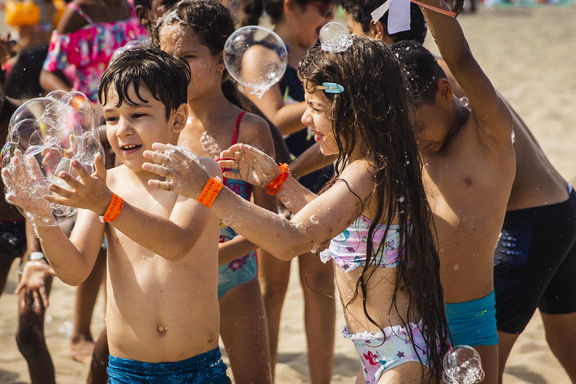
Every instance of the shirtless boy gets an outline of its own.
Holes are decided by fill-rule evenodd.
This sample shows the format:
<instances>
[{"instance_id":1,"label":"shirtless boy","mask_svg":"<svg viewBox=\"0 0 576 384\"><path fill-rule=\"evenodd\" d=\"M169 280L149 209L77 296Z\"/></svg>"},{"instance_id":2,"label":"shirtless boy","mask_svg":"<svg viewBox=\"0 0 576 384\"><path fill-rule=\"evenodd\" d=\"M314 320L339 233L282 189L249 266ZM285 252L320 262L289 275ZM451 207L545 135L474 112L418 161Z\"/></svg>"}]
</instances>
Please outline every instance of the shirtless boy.
<instances>
[{"instance_id":1,"label":"shirtless boy","mask_svg":"<svg viewBox=\"0 0 576 384\"><path fill-rule=\"evenodd\" d=\"M480 354L486 375L484 383L496 383L498 378L498 339L495 316L493 284L493 255L498 240L515 174L515 159L512 141L513 116L505 103L500 97L470 52L462 31L456 19L423 8L426 19L444 60L468 96L469 106L459 100L454 94L452 86L432 55L417 43L409 42L395 50L410 74L416 106L414 127L424 165L423 178L434 217L441 263L441 275L448 320L455 345L462 344L474 346Z\"/></svg>"},{"instance_id":2,"label":"shirtless boy","mask_svg":"<svg viewBox=\"0 0 576 384\"><path fill-rule=\"evenodd\" d=\"M65 172L59 175L68 185L68 189L52 185L46 200L32 201L19 191L6 197L29 213L36 227L43 250L57 274L66 284L77 285L88 276L97 256L104 233L108 243L106 324L110 354L108 369L110 384L118 383L129 378L135 382L164 383L171 380L192 383L229 383L218 347L219 329L219 311L217 293L218 220L200 203L173 193L150 188L147 183L154 175L142 170L142 153L157 141L174 144L186 122L187 85L190 77L188 65L161 50L135 49L124 53L104 72L99 89L99 98L103 108L108 141L122 165L106 172L101 155L96 159L95 172L91 174L75 161L72 165L80 177L74 178ZM48 201L56 202L80 208L75 226L69 239L54 224ZM30 164L34 160L15 157L13 164L23 172L23 162ZM215 176L220 174L219 168L207 166L208 172ZM11 183L11 176L4 170L3 177Z\"/></svg>"}]
</instances>

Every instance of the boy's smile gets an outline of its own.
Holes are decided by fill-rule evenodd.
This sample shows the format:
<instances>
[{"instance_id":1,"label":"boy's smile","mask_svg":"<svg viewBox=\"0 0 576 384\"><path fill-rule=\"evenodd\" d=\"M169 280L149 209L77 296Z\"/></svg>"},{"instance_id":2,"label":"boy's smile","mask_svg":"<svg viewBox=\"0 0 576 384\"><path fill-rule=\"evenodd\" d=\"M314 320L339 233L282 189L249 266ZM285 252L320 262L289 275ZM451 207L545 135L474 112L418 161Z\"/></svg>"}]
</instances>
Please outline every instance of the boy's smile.
<instances>
[{"instance_id":1,"label":"boy's smile","mask_svg":"<svg viewBox=\"0 0 576 384\"><path fill-rule=\"evenodd\" d=\"M167 120L164 104L155 98L147 88L141 85L137 93L132 84L130 85L124 98L126 100L121 100L114 86L110 86L107 92L106 103L103 107L103 113L106 124L106 131L109 142L119 160L129 168L136 172L142 172L141 166L144 161L142 155L145 149L151 149L153 142L170 143L175 143L177 138L178 130L173 130L175 114L173 112Z\"/></svg>"}]
</instances>

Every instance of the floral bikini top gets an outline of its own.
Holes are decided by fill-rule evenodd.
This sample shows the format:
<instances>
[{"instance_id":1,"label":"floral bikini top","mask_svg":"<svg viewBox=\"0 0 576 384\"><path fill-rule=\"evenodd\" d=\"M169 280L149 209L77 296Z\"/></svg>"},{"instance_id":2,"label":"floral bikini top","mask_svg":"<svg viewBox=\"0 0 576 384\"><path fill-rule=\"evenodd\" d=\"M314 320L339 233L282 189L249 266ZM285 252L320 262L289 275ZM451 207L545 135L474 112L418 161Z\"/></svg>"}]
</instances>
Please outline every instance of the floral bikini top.
<instances>
[{"instance_id":1,"label":"floral bikini top","mask_svg":"<svg viewBox=\"0 0 576 384\"><path fill-rule=\"evenodd\" d=\"M68 3L68 7L72 8L85 19L88 24L73 32L65 34L59 34L56 30L52 32L48 54L42 69L52 72L61 71L71 85L73 90L80 91L87 95L92 102L97 102L97 95L100 78L107 67L114 51L132 40L145 40L147 36L146 30L141 26L135 14L132 2L129 0L132 14L128 19L111 22L95 22L74 3Z\"/></svg>"},{"instance_id":2,"label":"floral bikini top","mask_svg":"<svg viewBox=\"0 0 576 384\"><path fill-rule=\"evenodd\" d=\"M331 240L329 247L320 254L321 260L325 263L331 259L344 271L348 272L358 268L363 267L366 261L366 255L368 236L368 231L372 221L361 214L346 230ZM374 249L377 250L383 240L385 243L376 255L376 262L379 267L386 268L392 268L397 266L399 254L400 235L398 225L389 225L387 233L386 230L387 226L383 224L378 224L374 231L373 238ZM384 239L385 231L387 237Z\"/></svg>"}]
</instances>

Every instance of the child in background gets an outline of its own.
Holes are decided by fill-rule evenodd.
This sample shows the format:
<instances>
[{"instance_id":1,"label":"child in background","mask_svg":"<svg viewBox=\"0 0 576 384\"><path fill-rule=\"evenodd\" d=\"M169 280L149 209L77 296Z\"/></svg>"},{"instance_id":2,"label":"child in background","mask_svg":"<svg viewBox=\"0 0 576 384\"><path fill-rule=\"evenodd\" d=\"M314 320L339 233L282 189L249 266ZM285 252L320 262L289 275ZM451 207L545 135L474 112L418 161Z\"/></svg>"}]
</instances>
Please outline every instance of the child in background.
<instances>
[{"instance_id":1,"label":"child in background","mask_svg":"<svg viewBox=\"0 0 576 384\"><path fill-rule=\"evenodd\" d=\"M286 165L279 166L268 156L252 147L238 144L223 152L220 166L237 169L240 173L224 172L225 177L239 177L251 183L267 186L267 191L276 195L296 215L289 220L258 207L224 188L213 194L211 209L225 222L231 221L238 232L279 258L289 260L331 239L330 247L322 256L324 261L332 260L347 323L343 334L354 342L363 366L356 382L376 383L439 382L442 374L442 358L448 347L447 326L440 282L439 262L431 227L431 213L426 201L422 180L422 166L410 121L406 86L399 65L392 52L381 42L353 35L349 49L339 52L324 51L319 47L311 48L301 63L299 75L305 83L307 108L302 118L304 124L310 126L325 155L338 155L335 177L321 195L315 195L290 176ZM155 143L156 152L145 152L145 157L155 163L144 163L143 168L166 179L149 181L150 185L195 197L211 189L207 182L218 184L204 169L181 152L175 154L172 147ZM360 70L361 66L380 69L370 73Z\"/></svg>"},{"instance_id":2,"label":"child in background","mask_svg":"<svg viewBox=\"0 0 576 384\"><path fill-rule=\"evenodd\" d=\"M95 262L104 234L108 241L106 325L110 355L108 366L109 382L113 384L130 380L135 382L164 383L171 381L194 383L229 383L218 347L219 331L219 315L216 286L218 222L208 209L198 202L170 192L158 191L149 187L147 181L154 175L142 170L143 152L155 141L175 144L187 118L187 87L190 77L189 66L161 50L133 49L123 53L105 72L99 90L99 98L103 108L108 141L123 165L106 172L101 155L96 158L95 172L91 174L76 161L71 164L79 176L75 178L64 172L59 175L70 187L49 186L52 194L41 200L30 201L19 189L6 198L31 214L44 252L58 276L67 284L78 285L88 276ZM71 237L67 238L54 224L49 202L55 202L80 208ZM17 156L13 159L16 171L25 173L23 162L33 167L35 159ZM217 177L221 170L206 162L207 171ZM1 176L14 188L12 176L4 169Z\"/></svg>"},{"instance_id":3,"label":"child in background","mask_svg":"<svg viewBox=\"0 0 576 384\"><path fill-rule=\"evenodd\" d=\"M260 98L247 94L252 101L278 128L282 134L293 158L297 158L308 148L314 144L313 136L301 119L306 107L304 101L304 89L297 75L298 65L308 49L317 43L320 29L333 18L334 2L330 0L265 0L264 5L265 12L269 15L275 31L286 44L288 51L288 65L283 78ZM334 291L332 269L320 263L316 254L307 253L298 258L299 275L304 299L305 329L308 347L308 360L311 384L329 383L333 366L335 304L332 298ZM260 258L261 271L260 280L262 285L268 323L272 363L276 364L277 356L280 322L283 303L288 287L291 263L273 258ZM314 193L318 193L333 174L332 162L328 161L322 164L326 167L299 180ZM245 58L248 69L257 67L249 65L250 57L247 53ZM299 169L306 168L306 165L301 165Z\"/></svg>"},{"instance_id":4,"label":"child in background","mask_svg":"<svg viewBox=\"0 0 576 384\"><path fill-rule=\"evenodd\" d=\"M245 143L260 148L273 157L274 149L269 127L264 119L253 114L247 113L227 99L222 90L223 73L225 69L222 56L225 42L234 31L234 22L229 10L215 0L183 0L157 21L152 42L163 50L186 60L191 69L192 78L188 88L188 122L179 137L178 143L189 148L195 154L216 159L221 151L236 143ZM220 304L220 333L229 358L235 381L239 383L268 383L272 381L265 312L258 280L257 246L236 235L233 228L222 224L220 230L218 293ZM225 185L249 201L253 195L254 203L272 211L277 212L276 200L262 188L235 179L225 179ZM260 250L260 258L270 257Z\"/></svg>"}]
</instances>

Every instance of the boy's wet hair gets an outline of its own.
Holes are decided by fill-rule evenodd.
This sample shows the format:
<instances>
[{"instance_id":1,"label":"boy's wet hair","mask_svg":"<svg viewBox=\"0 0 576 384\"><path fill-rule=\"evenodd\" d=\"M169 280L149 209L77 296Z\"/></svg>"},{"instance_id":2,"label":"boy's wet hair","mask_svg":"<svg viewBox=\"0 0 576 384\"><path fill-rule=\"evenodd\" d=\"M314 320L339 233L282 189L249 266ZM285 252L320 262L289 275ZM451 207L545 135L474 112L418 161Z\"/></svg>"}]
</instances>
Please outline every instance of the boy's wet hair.
<instances>
[{"instance_id":1,"label":"boy's wet hair","mask_svg":"<svg viewBox=\"0 0 576 384\"><path fill-rule=\"evenodd\" d=\"M276 24L283 18L284 14L284 0L264 0L264 9L270 17L272 23ZM306 8L310 2L315 2L315 1L328 4L334 1L329 0L319 0L321 1L313 0L294 0L293 3L303 8Z\"/></svg>"},{"instance_id":2,"label":"boy's wet hair","mask_svg":"<svg viewBox=\"0 0 576 384\"><path fill-rule=\"evenodd\" d=\"M430 105L434 103L439 80L446 77L445 73L438 63L434 55L420 44L414 41L403 41L391 45L390 48L395 54L404 70L405 76L409 87L409 93L412 99L413 104L417 107L424 105Z\"/></svg>"},{"instance_id":3,"label":"boy's wet hair","mask_svg":"<svg viewBox=\"0 0 576 384\"><path fill-rule=\"evenodd\" d=\"M346 51L336 53L325 51L318 47L310 48L300 63L299 74L308 93L316 92L317 86L326 82L340 84L344 90L338 94L324 93L331 103L324 116L332 121L332 129L339 152L335 165L335 177L330 183L335 183L354 153L358 153L372 164L375 184L371 200L375 204L368 233L366 262L357 283L355 301L360 291L365 300L369 280L378 268L379 256L383 250L384 240L376 249L373 236L377 227L383 224L388 227L394 221L398 224L399 244L404 244L407 250L398 261L398 276L395 283L393 302L389 308L395 308L397 295L401 291L409 297L410 305L418 314L418 318L414 318L412 313L401 317L402 325L411 332L408 322L417 323L421 318L427 331L423 336L427 347L424 351L415 346L421 359L425 357L429 363L430 375L426 381L439 381L442 376L442 357L447 351L447 327L439 272L439 261L432 229L432 213L426 200L422 176L422 164L411 123L411 105L402 69L393 52L381 41L352 34L353 44ZM371 316L363 299L365 316L374 324L381 327ZM373 72L365 68L379 68ZM429 375L423 369L422 376Z\"/></svg>"},{"instance_id":4,"label":"boy's wet hair","mask_svg":"<svg viewBox=\"0 0 576 384\"><path fill-rule=\"evenodd\" d=\"M424 17L418 5L410 2L410 30L400 32L393 34L388 34L387 29L389 12L386 12L380 20L385 29L386 33L396 42L407 40L413 40L423 44L427 33L427 25ZM363 32L367 34L370 30L372 19L371 13L382 4L382 0L340 0L340 3L345 10L354 20L362 25Z\"/></svg>"},{"instance_id":5,"label":"boy's wet hair","mask_svg":"<svg viewBox=\"0 0 576 384\"><path fill-rule=\"evenodd\" d=\"M203 45L209 48L213 55L218 54L223 51L225 43L228 38L235 30L235 25L234 20L229 10L217 1L213 0L184 0L179 2L174 6L157 21L152 33L152 40L155 47L159 48L159 34L162 27L175 24L178 24L191 29L198 37Z\"/></svg>"},{"instance_id":6,"label":"boy's wet hair","mask_svg":"<svg viewBox=\"0 0 576 384\"><path fill-rule=\"evenodd\" d=\"M98 97L102 106L106 104L107 92L110 86L114 86L119 98L117 108L123 103L134 105L138 102L129 98L128 89L133 85L137 97L143 102L149 102L140 95L140 87L146 87L154 97L165 105L166 118L181 105L187 103L187 89L190 78L190 69L186 62L163 51L151 48L137 48L127 50L110 63L103 75L98 90Z\"/></svg>"}]
</instances>

